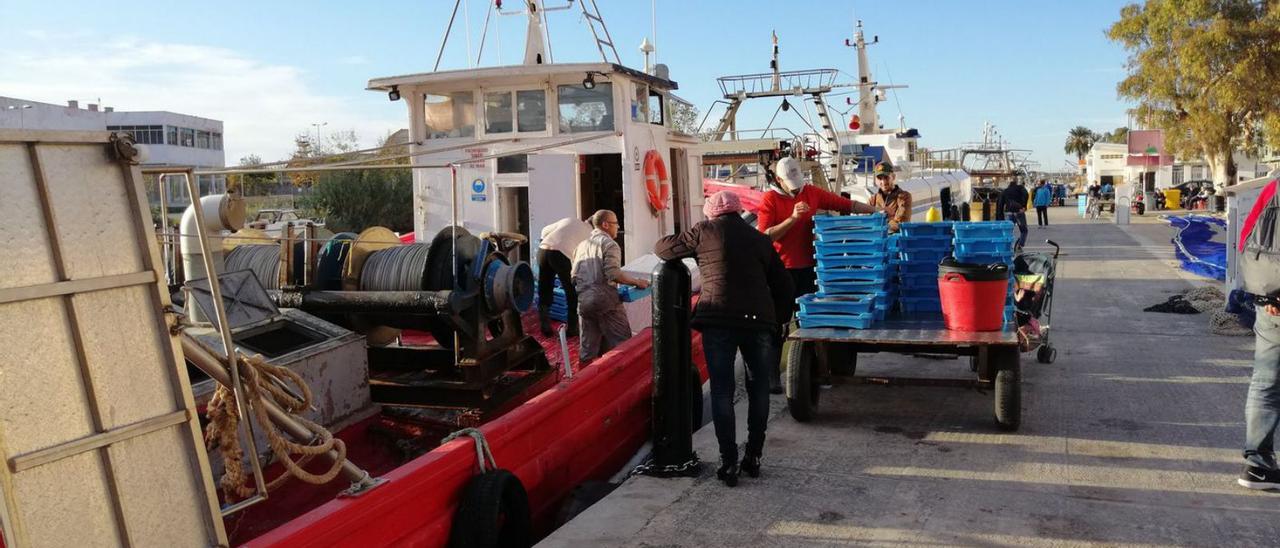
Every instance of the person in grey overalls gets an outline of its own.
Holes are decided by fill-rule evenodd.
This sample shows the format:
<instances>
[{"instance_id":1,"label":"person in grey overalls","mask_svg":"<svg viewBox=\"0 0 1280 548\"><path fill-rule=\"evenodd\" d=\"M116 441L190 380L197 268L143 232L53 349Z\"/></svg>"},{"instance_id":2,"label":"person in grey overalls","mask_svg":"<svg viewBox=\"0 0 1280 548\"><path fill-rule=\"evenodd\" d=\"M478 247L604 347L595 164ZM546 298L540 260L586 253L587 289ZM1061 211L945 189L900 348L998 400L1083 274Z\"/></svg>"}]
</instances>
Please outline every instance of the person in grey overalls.
<instances>
[{"instance_id":1,"label":"person in grey overalls","mask_svg":"<svg viewBox=\"0 0 1280 548\"><path fill-rule=\"evenodd\" d=\"M615 240L620 229L616 214L608 210L599 210L590 217L589 221L593 229L591 235L576 248L572 272L572 280L578 295L578 312L580 319L580 350L579 363L586 364L632 336L631 329L618 290L618 284L633 285L643 290L649 286L648 280L630 277L622 269L621 249Z\"/></svg>"}]
</instances>

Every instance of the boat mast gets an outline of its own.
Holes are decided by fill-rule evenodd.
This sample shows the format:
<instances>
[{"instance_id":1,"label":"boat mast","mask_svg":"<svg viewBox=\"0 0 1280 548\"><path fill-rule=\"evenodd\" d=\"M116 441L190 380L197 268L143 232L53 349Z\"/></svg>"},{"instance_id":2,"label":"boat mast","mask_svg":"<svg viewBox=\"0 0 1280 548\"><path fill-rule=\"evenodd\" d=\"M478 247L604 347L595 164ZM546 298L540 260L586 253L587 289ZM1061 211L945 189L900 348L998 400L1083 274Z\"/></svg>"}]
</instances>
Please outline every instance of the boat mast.
<instances>
[{"instance_id":1,"label":"boat mast","mask_svg":"<svg viewBox=\"0 0 1280 548\"><path fill-rule=\"evenodd\" d=\"M858 130L859 134L867 135L876 133L879 129L878 117L876 108L878 101L876 83L873 81L867 56L867 45L878 43L878 36L874 37L871 43L866 42L860 19L856 24L854 44L857 54L859 79L858 84L859 93L858 114L861 125Z\"/></svg>"}]
</instances>

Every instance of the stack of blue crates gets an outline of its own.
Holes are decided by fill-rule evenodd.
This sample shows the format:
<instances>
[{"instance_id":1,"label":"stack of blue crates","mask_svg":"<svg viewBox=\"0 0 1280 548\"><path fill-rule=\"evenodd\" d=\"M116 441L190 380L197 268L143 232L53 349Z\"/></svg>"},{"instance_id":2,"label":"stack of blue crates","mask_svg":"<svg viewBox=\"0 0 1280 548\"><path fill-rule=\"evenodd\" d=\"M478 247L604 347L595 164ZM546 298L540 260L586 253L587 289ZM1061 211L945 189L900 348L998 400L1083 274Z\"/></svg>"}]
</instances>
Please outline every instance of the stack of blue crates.
<instances>
[{"instance_id":1,"label":"stack of blue crates","mask_svg":"<svg viewBox=\"0 0 1280 548\"><path fill-rule=\"evenodd\" d=\"M553 293L554 297L549 312L551 319L562 323L567 321L567 297L558 277L553 278L554 288ZM634 302L652 294L652 286L645 289L640 289L636 287L623 285L618 287L619 296L622 302Z\"/></svg>"},{"instance_id":2,"label":"stack of blue crates","mask_svg":"<svg viewBox=\"0 0 1280 548\"><path fill-rule=\"evenodd\" d=\"M938 287L938 264L952 253L953 235L951 222L901 222L898 245L900 262L899 269L899 309L906 315L937 314L942 311Z\"/></svg>"},{"instance_id":3,"label":"stack of blue crates","mask_svg":"<svg viewBox=\"0 0 1280 548\"><path fill-rule=\"evenodd\" d=\"M831 327L865 329L874 321L883 320L892 304L891 293L893 281L889 271L886 231L887 227L884 215L879 213L871 215L847 216L815 216L815 245L819 291L815 294L803 296L797 300L801 310L798 315L802 327Z\"/></svg>"},{"instance_id":4,"label":"stack of blue crates","mask_svg":"<svg viewBox=\"0 0 1280 548\"><path fill-rule=\"evenodd\" d=\"M1014 223L1007 221L984 221L978 222L957 223L954 228L954 257L960 263L987 264L1002 263L1009 267L1011 277L1004 315L1006 323L1014 320L1014 287L1012 269L1014 254L1014 245L1016 240Z\"/></svg>"}]
</instances>

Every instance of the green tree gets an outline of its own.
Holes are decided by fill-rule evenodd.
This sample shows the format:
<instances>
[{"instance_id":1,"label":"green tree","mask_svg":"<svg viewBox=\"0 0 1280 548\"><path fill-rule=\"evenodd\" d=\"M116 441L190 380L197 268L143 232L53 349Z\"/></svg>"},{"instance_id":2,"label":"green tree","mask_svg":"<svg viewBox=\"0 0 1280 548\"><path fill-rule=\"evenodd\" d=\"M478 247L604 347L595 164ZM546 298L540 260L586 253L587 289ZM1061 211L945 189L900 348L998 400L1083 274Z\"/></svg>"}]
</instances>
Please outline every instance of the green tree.
<instances>
[{"instance_id":1,"label":"green tree","mask_svg":"<svg viewBox=\"0 0 1280 548\"><path fill-rule=\"evenodd\" d=\"M1070 154L1074 154L1078 160L1083 158L1089 151L1095 142L1099 140L1099 135L1084 126L1077 126L1069 131L1064 146L1064 152Z\"/></svg>"},{"instance_id":2,"label":"green tree","mask_svg":"<svg viewBox=\"0 0 1280 548\"><path fill-rule=\"evenodd\" d=\"M353 170L314 172L310 191L303 199L303 206L325 215L327 228L334 231L359 231L372 226L383 226L397 232L413 231L413 189L411 172L407 169L353 169ZM388 145L384 136L379 144L382 148L374 153L356 154L354 133L331 144L343 155L342 159L355 159L359 156L368 156L372 161L365 165L389 165L403 162L388 157L404 152L405 146Z\"/></svg>"},{"instance_id":3,"label":"green tree","mask_svg":"<svg viewBox=\"0 0 1280 548\"><path fill-rule=\"evenodd\" d=\"M1128 76L1118 84L1119 96L1139 103L1134 114L1148 126L1163 129L1167 151L1181 156L1202 156L1213 170L1215 182L1221 185L1234 183L1237 169L1232 156L1235 151L1254 153L1265 143L1280 144L1280 54L1280 2L1273 0L1148 0L1143 4L1131 4L1121 9L1121 18L1106 31L1109 38L1121 44L1129 53Z\"/></svg>"},{"instance_id":4,"label":"green tree","mask_svg":"<svg viewBox=\"0 0 1280 548\"><path fill-rule=\"evenodd\" d=\"M1100 142L1118 144L1126 144L1129 128L1127 127L1119 127L1112 131L1104 133L1100 138Z\"/></svg>"},{"instance_id":5,"label":"green tree","mask_svg":"<svg viewBox=\"0 0 1280 548\"><path fill-rule=\"evenodd\" d=\"M263 194L266 189L276 181L278 175L267 173L232 175L230 183L238 186L244 196L254 196ZM262 158L254 153L240 158L239 167L244 168L253 168L263 163Z\"/></svg>"},{"instance_id":6,"label":"green tree","mask_svg":"<svg viewBox=\"0 0 1280 548\"><path fill-rule=\"evenodd\" d=\"M692 104L673 97L671 101L671 128L677 131L687 134L692 135L697 132L699 120L699 111L697 107Z\"/></svg>"}]
</instances>

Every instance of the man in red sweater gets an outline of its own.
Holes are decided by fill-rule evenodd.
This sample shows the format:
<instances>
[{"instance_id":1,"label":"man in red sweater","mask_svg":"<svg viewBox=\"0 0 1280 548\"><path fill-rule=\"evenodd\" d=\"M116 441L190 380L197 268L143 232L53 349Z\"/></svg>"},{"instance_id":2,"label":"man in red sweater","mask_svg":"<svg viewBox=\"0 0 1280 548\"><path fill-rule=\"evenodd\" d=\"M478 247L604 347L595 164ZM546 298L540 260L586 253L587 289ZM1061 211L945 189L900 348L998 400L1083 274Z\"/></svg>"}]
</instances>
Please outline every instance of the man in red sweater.
<instances>
[{"instance_id":1,"label":"man in red sweater","mask_svg":"<svg viewBox=\"0 0 1280 548\"><path fill-rule=\"evenodd\" d=\"M795 297L816 292L815 253L812 216L820 210L838 211L842 213L871 213L876 210L869 205L851 200L805 183L799 161L788 156L776 163L774 171L779 187L765 193L757 215L757 228L771 239L794 285L793 306ZM775 367L771 393L782 394L780 369ZM785 334L790 318L779 318L783 325L780 332Z\"/></svg>"},{"instance_id":2,"label":"man in red sweater","mask_svg":"<svg viewBox=\"0 0 1280 548\"><path fill-rule=\"evenodd\" d=\"M775 165L775 174L781 189L775 188L765 194L757 214L758 228L772 239L776 250L794 282L796 297L816 291L815 256L812 216L820 210L838 211L845 214L854 213L872 213L876 210L869 205L851 200L805 183L798 160L788 157L781 160Z\"/></svg>"}]
</instances>

